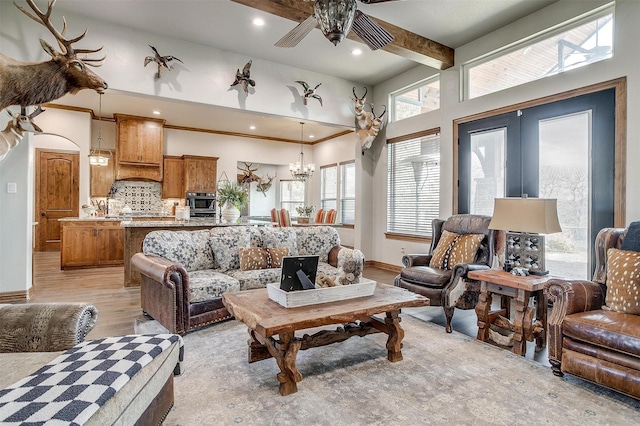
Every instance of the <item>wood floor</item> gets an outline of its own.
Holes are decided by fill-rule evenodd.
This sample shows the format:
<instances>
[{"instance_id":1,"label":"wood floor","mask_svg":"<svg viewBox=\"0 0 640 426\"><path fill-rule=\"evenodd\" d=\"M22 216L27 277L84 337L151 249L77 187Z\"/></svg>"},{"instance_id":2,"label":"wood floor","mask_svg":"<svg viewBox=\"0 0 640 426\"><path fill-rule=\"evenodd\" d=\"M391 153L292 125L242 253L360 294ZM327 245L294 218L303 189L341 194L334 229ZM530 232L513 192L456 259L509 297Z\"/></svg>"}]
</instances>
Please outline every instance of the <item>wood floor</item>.
<instances>
[{"instance_id":1,"label":"wood floor","mask_svg":"<svg viewBox=\"0 0 640 426\"><path fill-rule=\"evenodd\" d=\"M116 267L60 271L60 252L34 252L33 296L28 303L53 302L86 302L94 304L100 312L96 327L90 332L87 338L92 339L110 336L130 334L134 332L134 324L136 319L144 320L140 306L140 294L139 287L123 287L124 267ZM453 318L452 325L454 330L475 338L477 333L475 310L456 310ZM445 318L441 307L407 308L403 311L421 319L441 325L444 333ZM364 277L383 283L392 284L397 273L367 266L364 270ZM528 343L526 358L548 365L546 349L535 352L533 343Z\"/></svg>"}]
</instances>

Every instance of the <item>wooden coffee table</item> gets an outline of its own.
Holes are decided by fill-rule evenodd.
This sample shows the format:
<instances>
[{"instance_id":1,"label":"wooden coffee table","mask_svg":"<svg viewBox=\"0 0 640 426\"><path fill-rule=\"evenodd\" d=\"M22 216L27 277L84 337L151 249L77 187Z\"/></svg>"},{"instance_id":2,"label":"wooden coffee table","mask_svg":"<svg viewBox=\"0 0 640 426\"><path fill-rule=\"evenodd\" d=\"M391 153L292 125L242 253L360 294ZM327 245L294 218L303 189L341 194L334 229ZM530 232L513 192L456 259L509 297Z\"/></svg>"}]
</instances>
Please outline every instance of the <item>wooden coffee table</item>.
<instances>
[{"instance_id":1,"label":"wooden coffee table","mask_svg":"<svg viewBox=\"0 0 640 426\"><path fill-rule=\"evenodd\" d=\"M248 342L248 359L250 363L274 357L280 369L277 377L281 396L297 392L297 383L303 379L296 366L296 357L299 350L304 350L346 340L351 337L383 332L388 335L386 346L388 351L388 361L395 362L402 360L401 348L404 331L401 327L399 315L401 308L410 307L429 306L429 299L422 296L397 287L377 283L374 295L347 300L294 308L286 308L269 299L266 289L223 293L223 303L236 319L246 324L250 335ZM332 324L345 324L335 330L322 330L312 335L295 336L295 331L323 326ZM385 312L384 320L371 316Z\"/></svg>"}]
</instances>

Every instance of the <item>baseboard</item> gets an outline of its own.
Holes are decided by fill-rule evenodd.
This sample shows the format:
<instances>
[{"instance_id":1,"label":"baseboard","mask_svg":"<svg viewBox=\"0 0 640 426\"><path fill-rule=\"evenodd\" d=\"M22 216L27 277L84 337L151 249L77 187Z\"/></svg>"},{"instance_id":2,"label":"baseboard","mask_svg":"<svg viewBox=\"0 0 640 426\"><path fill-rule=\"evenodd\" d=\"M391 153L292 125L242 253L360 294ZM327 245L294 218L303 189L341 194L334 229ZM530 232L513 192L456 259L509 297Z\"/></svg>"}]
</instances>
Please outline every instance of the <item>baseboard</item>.
<instances>
[{"instance_id":1,"label":"baseboard","mask_svg":"<svg viewBox=\"0 0 640 426\"><path fill-rule=\"evenodd\" d=\"M366 261L365 260L365 265L377 268L399 273L403 267L398 265L389 264L384 262L370 260Z\"/></svg>"},{"instance_id":2,"label":"baseboard","mask_svg":"<svg viewBox=\"0 0 640 426\"><path fill-rule=\"evenodd\" d=\"M33 295L33 287L31 287L27 290L23 291L4 292L0 292L0 303L27 302Z\"/></svg>"}]
</instances>

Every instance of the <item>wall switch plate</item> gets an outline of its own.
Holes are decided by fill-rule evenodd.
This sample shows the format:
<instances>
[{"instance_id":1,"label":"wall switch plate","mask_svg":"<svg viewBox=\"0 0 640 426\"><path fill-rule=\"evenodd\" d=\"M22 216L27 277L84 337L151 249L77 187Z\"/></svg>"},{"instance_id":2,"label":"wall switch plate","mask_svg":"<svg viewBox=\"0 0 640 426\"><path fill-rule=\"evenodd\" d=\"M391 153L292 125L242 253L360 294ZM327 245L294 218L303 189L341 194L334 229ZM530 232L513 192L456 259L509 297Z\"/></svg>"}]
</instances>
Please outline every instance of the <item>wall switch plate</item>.
<instances>
[{"instance_id":1,"label":"wall switch plate","mask_svg":"<svg viewBox=\"0 0 640 426\"><path fill-rule=\"evenodd\" d=\"M8 182L7 185L7 193L13 193L13 194L17 193L17 183L13 182Z\"/></svg>"}]
</instances>

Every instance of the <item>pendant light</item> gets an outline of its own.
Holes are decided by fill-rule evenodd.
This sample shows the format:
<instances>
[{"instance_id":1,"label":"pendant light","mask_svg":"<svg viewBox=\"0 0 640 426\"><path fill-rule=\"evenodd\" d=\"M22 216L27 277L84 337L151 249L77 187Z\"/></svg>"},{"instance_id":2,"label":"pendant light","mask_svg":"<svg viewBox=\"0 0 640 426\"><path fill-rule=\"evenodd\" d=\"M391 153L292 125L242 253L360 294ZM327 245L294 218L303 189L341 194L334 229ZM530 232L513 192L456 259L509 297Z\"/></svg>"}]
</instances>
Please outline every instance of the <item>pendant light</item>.
<instances>
[{"instance_id":1,"label":"pendant light","mask_svg":"<svg viewBox=\"0 0 640 426\"><path fill-rule=\"evenodd\" d=\"M300 142L301 146L300 159L298 162L292 163L289 164L289 169L294 179L303 182L307 181L312 176L315 171L315 164L309 164L305 165L304 160L303 147L304 123L300 121L301 127L301 137Z\"/></svg>"},{"instance_id":2,"label":"pendant light","mask_svg":"<svg viewBox=\"0 0 640 426\"><path fill-rule=\"evenodd\" d=\"M325 37L335 45L342 41L350 30L353 23L355 14L357 7L356 0L316 0L314 4L314 13L320 28Z\"/></svg>"},{"instance_id":3,"label":"pendant light","mask_svg":"<svg viewBox=\"0 0 640 426\"><path fill-rule=\"evenodd\" d=\"M101 131L102 104L102 93L100 93L99 109L98 120L98 135L97 139L98 147L97 149L91 148L89 156L89 161L90 165L101 166L108 166L109 157L111 157L111 150L106 150L107 154L105 155L101 149L101 144L102 140Z\"/></svg>"}]
</instances>

